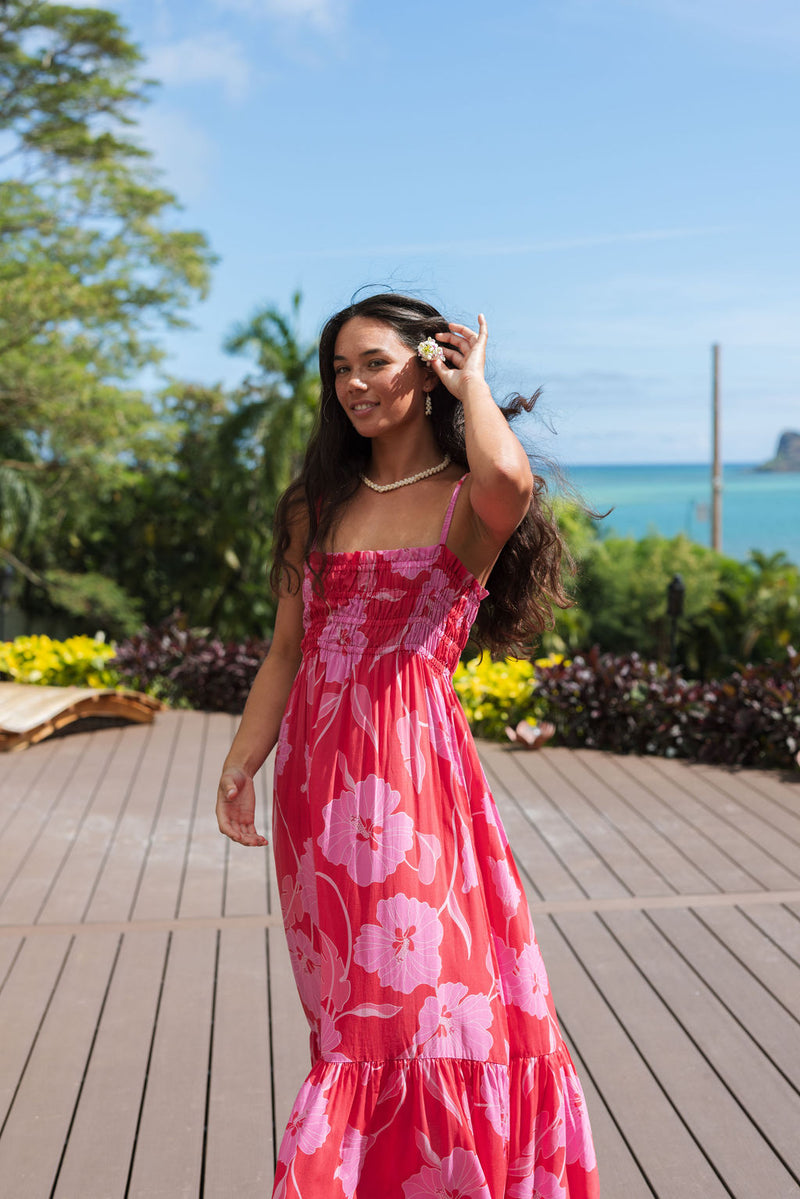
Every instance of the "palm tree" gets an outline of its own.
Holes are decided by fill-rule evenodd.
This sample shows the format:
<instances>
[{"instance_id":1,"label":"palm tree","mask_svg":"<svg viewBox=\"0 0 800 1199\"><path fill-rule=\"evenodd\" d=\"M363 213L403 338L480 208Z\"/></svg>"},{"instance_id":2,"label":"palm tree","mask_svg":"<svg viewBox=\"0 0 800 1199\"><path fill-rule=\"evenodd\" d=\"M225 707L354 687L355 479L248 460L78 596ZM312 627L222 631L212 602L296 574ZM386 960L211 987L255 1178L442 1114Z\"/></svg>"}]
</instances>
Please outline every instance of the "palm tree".
<instances>
[{"instance_id":1,"label":"palm tree","mask_svg":"<svg viewBox=\"0 0 800 1199\"><path fill-rule=\"evenodd\" d=\"M291 312L288 317L272 305L257 309L248 320L235 326L224 342L224 349L231 354L246 354L256 359L258 373L246 377L237 395L238 405L221 430L222 441L235 446L260 470L270 508L298 472L318 407L320 381L316 366L317 342L302 343L298 332L301 294L298 290L292 297Z\"/></svg>"}]
</instances>

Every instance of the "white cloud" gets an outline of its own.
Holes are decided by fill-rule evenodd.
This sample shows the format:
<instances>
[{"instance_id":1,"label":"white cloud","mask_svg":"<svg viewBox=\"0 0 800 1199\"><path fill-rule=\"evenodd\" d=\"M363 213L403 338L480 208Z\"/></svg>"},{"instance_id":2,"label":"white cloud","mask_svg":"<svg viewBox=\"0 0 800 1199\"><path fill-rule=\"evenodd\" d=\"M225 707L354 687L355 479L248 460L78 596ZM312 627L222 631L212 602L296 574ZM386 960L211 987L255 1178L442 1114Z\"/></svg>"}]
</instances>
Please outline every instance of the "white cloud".
<instances>
[{"instance_id":1,"label":"white cloud","mask_svg":"<svg viewBox=\"0 0 800 1199\"><path fill-rule=\"evenodd\" d=\"M238 42L225 33L209 32L185 38L176 43L156 47L149 54L148 69L156 77L166 83L177 85L200 83L219 83L230 100L241 101L247 93L251 78L251 69L243 49Z\"/></svg>"},{"instance_id":2,"label":"white cloud","mask_svg":"<svg viewBox=\"0 0 800 1199\"><path fill-rule=\"evenodd\" d=\"M289 22L308 23L324 32L332 31L338 27L346 15L350 0L213 0L217 7L240 12L259 17L275 18Z\"/></svg>"},{"instance_id":3,"label":"white cloud","mask_svg":"<svg viewBox=\"0 0 800 1199\"><path fill-rule=\"evenodd\" d=\"M146 110L139 122L139 141L153 152L156 165L165 172L166 183L182 201L195 199L206 194L212 185L219 151L217 146L201 127L193 122L189 116L179 110L157 107Z\"/></svg>"}]
</instances>

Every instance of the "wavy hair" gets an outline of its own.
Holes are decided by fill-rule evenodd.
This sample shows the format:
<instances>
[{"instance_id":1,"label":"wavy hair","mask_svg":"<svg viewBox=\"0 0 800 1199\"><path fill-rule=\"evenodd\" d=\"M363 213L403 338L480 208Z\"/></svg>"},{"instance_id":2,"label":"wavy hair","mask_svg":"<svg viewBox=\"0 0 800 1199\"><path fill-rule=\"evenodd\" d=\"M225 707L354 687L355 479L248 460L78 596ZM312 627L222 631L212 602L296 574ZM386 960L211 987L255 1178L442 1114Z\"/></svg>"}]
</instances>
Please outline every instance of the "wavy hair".
<instances>
[{"instance_id":1,"label":"wavy hair","mask_svg":"<svg viewBox=\"0 0 800 1199\"><path fill-rule=\"evenodd\" d=\"M333 358L336 340L342 327L356 316L381 322L392 328L403 343L414 350L422 339L448 330L448 321L432 306L416 298L388 293L359 299L329 319L322 330L319 347L321 390L320 406L300 474L282 496L276 508L274 527L274 557L269 580L276 592L282 584L293 590L300 584L297 569L287 558L293 526L305 526L303 557L307 564L312 548L325 543L348 500L355 494L370 457L370 439L358 434L336 398ZM502 550L485 585L489 593L481 605L472 633L474 643L495 653L523 653L544 629L554 626L553 605L566 608L573 603L563 587L561 564L566 551L554 515L546 502L547 488L545 479L533 471L534 488L529 510ZM463 408L440 381L432 391L432 428L439 448L467 471L468 467ZM540 394L539 389L529 398L514 393L501 408L508 421L533 409Z\"/></svg>"}]
</instances>

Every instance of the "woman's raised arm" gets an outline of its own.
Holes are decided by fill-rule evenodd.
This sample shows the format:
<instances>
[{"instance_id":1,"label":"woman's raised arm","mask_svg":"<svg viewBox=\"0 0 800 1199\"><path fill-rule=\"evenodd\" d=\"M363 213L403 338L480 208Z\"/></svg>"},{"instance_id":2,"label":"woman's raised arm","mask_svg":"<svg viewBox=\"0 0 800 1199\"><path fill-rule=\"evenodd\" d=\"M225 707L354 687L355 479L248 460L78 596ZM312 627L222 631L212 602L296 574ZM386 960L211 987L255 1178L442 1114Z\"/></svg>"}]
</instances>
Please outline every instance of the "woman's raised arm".
<instances>
[{"instance_id":1,"label":"woman's raised arm","mask_svg":"<svg viewBox=\"0 0 800 1199\"><path fill-rule=\"evenodd\" d=\"M434 360L430 365L450 392L464 407L467 458L470 470L470 500L473 511L491 537L501 547L527 512L533 489L533 478L525 451L495 402L485 378L485 355L488 332L485 317L480 313L477 333L462 324L450 323L450 333L437 334L448 361Z\"/></svg>"}]
</instances>

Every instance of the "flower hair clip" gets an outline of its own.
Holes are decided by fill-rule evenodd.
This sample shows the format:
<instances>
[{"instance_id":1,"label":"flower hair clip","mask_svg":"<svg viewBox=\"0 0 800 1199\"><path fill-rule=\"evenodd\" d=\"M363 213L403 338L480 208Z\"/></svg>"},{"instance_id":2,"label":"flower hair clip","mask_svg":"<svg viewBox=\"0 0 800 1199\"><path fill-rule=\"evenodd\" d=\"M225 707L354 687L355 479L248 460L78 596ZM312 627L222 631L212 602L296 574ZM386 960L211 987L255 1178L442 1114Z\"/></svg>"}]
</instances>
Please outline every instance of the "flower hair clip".
<instances>
[{"instance_id":1,"label":"flower hair clip","mask_svg":"<svg viewBox=\"0 0 800 1199\"><path fill-rule=\"evenodd\" d=\"M435 341L433 337L429 337L418 344L417 349L418 357L427 363L437 360L445 361L445 356L444 351L441 345Z\"/></svg>"}]
</instances>

